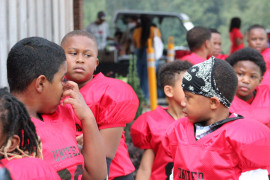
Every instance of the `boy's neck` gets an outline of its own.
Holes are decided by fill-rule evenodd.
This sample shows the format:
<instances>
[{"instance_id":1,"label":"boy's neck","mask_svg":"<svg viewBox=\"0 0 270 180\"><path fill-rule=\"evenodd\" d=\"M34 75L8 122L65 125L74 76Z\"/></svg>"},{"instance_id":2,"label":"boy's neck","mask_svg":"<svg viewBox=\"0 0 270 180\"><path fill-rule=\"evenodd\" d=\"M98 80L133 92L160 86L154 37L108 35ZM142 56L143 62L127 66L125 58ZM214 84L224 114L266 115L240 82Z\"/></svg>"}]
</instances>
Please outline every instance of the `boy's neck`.
<instances>
[{"instance_id":1,"label":"boy's neck","mask_svg":"<svg viewBox=\"0 0 270 180\"><path fill-rule=\"evenodd\" d=\"M12 92L13 95L20 101L24 104L30 117L31 117L42 120L38 114L38 112L36 108L37 107L35 101L36 103L37 98L35 98L32 96L26 91L25 92L19 93L14 93ZM29 97L33 97L34 98L29 98Z\"/></svg>"},{"instance_id":2,"label":"boy's neck","mask_svg":"<svg viewBox=\"0 0 270 180\"><path fill-rule=\"evenodd\" d=\"M195 50L194 53L199 56L205 59L207 59L208 51L205 49L202 48Z\"/></svg>"},{"instance_id":3,"label":"boy's neck","mask_svg":"<svg viewBox=\"0 0 270 180\"><path fill-rule=\"evenodd\" d=\"M229 114L229 109L224 106L223 108L223 106L213 111L212 112L210 116L209 120L205 121L205 126L208 126L217 122L225 119L229 117L230 113Z\"/></svg>"},{"instance_id":4,"label":"boy's neck","mask_svg":"<svg viewBox=\"0 0 270 180\"><path fill-rule=\"evenodd\" d=\"M175 119L173 120L178 120L178 119L183 117L185 116L182 110L182 107L176 103L174 102L169 102L168 111L168 113Z\"/></svg>"}]
</instances>

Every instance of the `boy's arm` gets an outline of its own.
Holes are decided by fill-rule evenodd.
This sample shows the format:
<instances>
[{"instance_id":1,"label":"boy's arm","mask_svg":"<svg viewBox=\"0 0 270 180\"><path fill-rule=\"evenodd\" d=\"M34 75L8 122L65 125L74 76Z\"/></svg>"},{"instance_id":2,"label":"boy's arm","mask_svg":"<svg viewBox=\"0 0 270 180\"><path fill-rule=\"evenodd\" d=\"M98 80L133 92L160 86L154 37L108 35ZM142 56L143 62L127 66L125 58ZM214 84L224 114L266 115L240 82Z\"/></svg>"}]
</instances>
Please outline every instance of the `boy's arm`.
<instances>
[{"instance_id":1,"label":"boy's arm","mask_svg":"<svg viewBox=\"0 0 270 180\"><path fill-rule=\"evenodd\" d=\"M154 161L155 155L154 151L151 149L146 149L143 154L138 171L136 175L136 180L150 180L151 175L152 167Z\"/></svg>"},{"instance_id":2,"label":"boy's arm","mask_svg":"<svg viewBox=\"0 0 270 180\"><path fill-rule=\"evenodd\" d=\"M63 98L64 96L63 104L71 104L77 117L81 120L83 132L83 146L82 153L84 157L84 164L83 179L105 180L107 174L106 161L103 141L98 129L95 118L92 112L85 102L82 96L79 91L78 86L75 82L68 81L64 86Z\"/></svg>"}]
</instances>

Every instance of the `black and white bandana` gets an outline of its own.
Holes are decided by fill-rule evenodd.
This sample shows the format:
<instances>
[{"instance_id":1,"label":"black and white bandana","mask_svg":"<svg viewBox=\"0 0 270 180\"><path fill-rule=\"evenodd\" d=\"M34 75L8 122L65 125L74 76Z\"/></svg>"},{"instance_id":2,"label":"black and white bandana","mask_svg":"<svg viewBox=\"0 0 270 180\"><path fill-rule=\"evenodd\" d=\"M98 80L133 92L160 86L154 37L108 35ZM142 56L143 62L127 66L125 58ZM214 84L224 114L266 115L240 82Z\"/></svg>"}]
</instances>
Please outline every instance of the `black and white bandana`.
<instances>
[{"instance_id":1,"label":"black and white bandana","mask_svg":"<svg viewBox=\"0 0 270 180\"><path fill-rule=\"evenodd\" d=\"M188 69L188 70L185 74L182 81L182 86L184 91L188 91L194 94L202 95L206 97L217 97L221 103L227 107L228 109L231 104L231 102L225 97L224 97L218 89L214 78L214 67L215 59L212 55L208 60L201 63L195 65Z\"/></svg>"}]
</instances>

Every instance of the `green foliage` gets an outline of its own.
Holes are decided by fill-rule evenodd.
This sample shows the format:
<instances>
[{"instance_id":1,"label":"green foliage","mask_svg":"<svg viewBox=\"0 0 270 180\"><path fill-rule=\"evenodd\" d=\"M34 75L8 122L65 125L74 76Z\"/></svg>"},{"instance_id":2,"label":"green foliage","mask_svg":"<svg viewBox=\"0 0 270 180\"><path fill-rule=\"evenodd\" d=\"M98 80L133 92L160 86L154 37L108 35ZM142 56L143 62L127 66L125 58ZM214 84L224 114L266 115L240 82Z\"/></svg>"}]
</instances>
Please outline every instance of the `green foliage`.
<instances>
[{"instance_id":1,"label":"green foliage","mask_svg":"<svg viewBox=\"0 0 270 180\"><path fill-rule=\"evenodd\" d=\"M136 118L141 115L143 110L143 104L146 104L146 100L144 96L141 88L140 87L140 81L137 72L136 66L136 62L137 60L135 55L131 55L130 58L129 65L129 69L127 77L127 82L134 90L138 97L139 101L139 106L136 115L134 119L138 119ZM125 132L126 138L126 142L131 142L130 131L130 126L133 124L131 123L127 125L125 129L126 133Z\"/></svg>"}]
</instances>

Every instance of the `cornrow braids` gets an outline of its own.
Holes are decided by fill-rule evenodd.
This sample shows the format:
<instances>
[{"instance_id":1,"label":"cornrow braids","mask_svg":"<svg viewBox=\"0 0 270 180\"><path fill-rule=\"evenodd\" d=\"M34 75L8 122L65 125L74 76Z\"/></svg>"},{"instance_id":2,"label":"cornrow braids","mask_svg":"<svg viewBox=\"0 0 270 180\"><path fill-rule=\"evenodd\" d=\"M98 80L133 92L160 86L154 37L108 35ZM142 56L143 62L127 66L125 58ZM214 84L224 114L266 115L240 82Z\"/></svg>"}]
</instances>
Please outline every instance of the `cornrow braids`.
<instances>
[{"instance_id":1,"label":"cornrow braids","mask_svg":"<svg viewBox=\"0 0 270 180\"><path fill-rule=\"evenodd\" d=\"M41 143L39 137L37 136L35 126L32 121L23 103L19 101L7 91L7 88L0 88L0 117L2 125L2 130L4 135L6 135L6 140L0 150L0 153L4 155L8 160L11 155L13 159L14 158L28 157L30 156L35 157L42 158L42 152ZM18 135L20 139L20 144L14 152L8 153L7 154L7 150L11 144L11 139L13 135Z\"/></svg>"}]
</instances>

